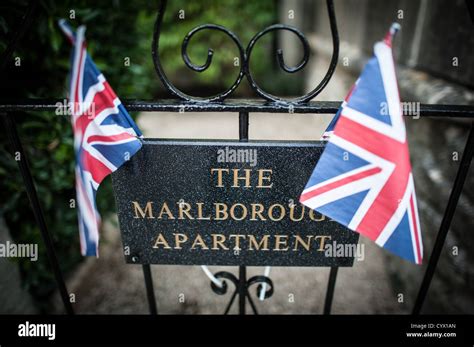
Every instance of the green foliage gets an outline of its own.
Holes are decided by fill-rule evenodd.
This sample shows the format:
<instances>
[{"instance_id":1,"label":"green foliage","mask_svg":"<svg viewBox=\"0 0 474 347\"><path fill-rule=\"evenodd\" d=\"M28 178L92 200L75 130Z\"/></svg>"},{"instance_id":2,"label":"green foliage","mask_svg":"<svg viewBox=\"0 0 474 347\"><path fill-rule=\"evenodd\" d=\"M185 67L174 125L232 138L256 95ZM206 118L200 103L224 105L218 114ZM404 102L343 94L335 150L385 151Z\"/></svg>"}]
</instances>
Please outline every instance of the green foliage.
<instances>
[{"instance_id":1,"label":"green foliage","mask_svg":"<svg viewBox=\"0 0 474 347\"><path fill-rule=\"evenodd\" d=\"M175 78L173 82L188 91L194 89L197 83L207 88L223 90L234 82L238 74L239 67L234 66L234 58L239 56L239 51L233 40L221 31L205 29L195 34L191 39L188 46L188 53L192 62L197 65L205 64L209 48L214 50L213 61L209 68L201 73L193 72L186 67L181 57L181 43L186 34L195 27L204 23L218 24L234 32L239 38L244 48L255 34L266 27L276 22L276 1L252 1L232 0L222 1L207 1L169 1L164 20L160 42L160 57L166 72L171 71ZM252 70L255 74L259 74L263 71L271 71L271 59L275 59L273 55L264 54L265 51L271 51L271 41L263 38L252 54ZM246 83L242 83L240 90L245 92ZM268 35L269 40L272 35Z\"/></svg>"},{"instance_id":2,"label":"green foliage","mask_svg":"<svg viewBox=\"0 0 474 347\"><path fill-rule=\"evenodd\" d=\"M164 89L155 74L150 49L158 2L113 0L107 1L77 0L54 1L41 0L31 29L24 35L1 75L0 93L2 99L47 98L66 98L67 86L66 80L69 72L71 47L57 26L58 19L66 17L74 28L83 23L87 26L88 51L120 98L150 99L163 94ZM169 1L160 42L160 56L167 74L175 84L194 94L205 93L209 90L221 91L229 86L236 77L238 70L234 65L234 57L238 56L238 50L230 38L220 32L206 30L196 35L189 44L189 55L194 64L204 64L208 48L214 49L214 58L211 67L203 73L191 72L181 59L181 46L184 36L195 26L205 23L219 24L235 32L245 47L254 34L276 21L276 4L275 0L251 1L236 0L218 1L192 1ZM36 185L48 227L53 237L61 267L68 272L82 259L79 251L76 209L70 207L71 199L75 199L73 138L69 118L50 112L19 112L14 115ZM18 260L25 284L38 299L51 293L55 286L43 243L28 200L17 164L4 134L0 139L0 210L16 242L39 244L40 258L34 264L27 260ZM24 0L4 0L0 5L0 52L4 51L9 41L16 30L28 2ZM273 72L268 63L274 56L271 35L258 43L252 56L252 70L257 77ZM98 191L99 210L103 216L114 211L113 196L108 178ZM185 19L180 20L178 16L180 10L184 10ZM15 57L22 59L19 67L15 65ZM239 89L245 92L245 81ZM130 60L130 66L126 66L125 59ZM72 10L76 18L70 19Z\"/></svg>"},{"instance_id":3,"label":"green foliage","mask_svg":"<svg viewBox=\"0 0 474 347\"><path fill-rule=\"evenodd\" d=\"M72 142L72 136L68 120L58 118L56 122L51 122L51 115L43 113L32 113L25 115L19 115L17 121L32 173L35 179L38 195L45 213L46 221L53 238L63 269L69 269L80 260L78 251L77 232L77 218L75 209L69 208L69 200L75 198L73 173L74 169ZM14 239L17 243L39 243L39 257L37 262L31 262L27 260L20 260L20 266L27 286L38 298L46 295L55 287L40 234L35 222L31 208L15 161L3 142L0 145L0 173L2 197L1 210Z\"/></svg>"},{"instance_id":4,"label":"green foliage","mask_svg":"<svg viewBox=\"0 0 474 347\"><path fill-rule=\"evenodd\" d=\"M102 2L84 1L67 1L59 3L52 1L42 1L31 30L25 34L2 74L1 94L4 99L19 99L27 97L66 98L66 82L69 71L71 46L57 26L57 20L69 16L71 8L75 10L76 20L69 20L72 26L86 23L89 52L119 96L139 95L144 98L152 98L152 91L147 88L154 76L148 71L124 66L124 58L129 54L139 58L137 51L141 49L138 20L140 12L147 11L145 3L142 8L125 1ZM79 247L76 209L70 207L71 199L75 199L73 137L69 118L50 112L27 112L14 114L20 137L33 175L48 227L51 232L61 266L66 272L74 267L81 259ZM41 237L33 215L13 153L3 133L0 143L0 210L15 241L21 243L37 243L39 247L39 260L33 263L28 260L18 260L25 284L38 299L48 295L55 286ZM25 3L11 1L3 4L0 13L0 35L1 49L4 50L25 9ZM110 184L107 179L98 191L98 206L103 216L114 210L113 198ZM14 57L21 57L21 65L16 67ZM140 61L131 59L132 64L139 65ZM134 82L138 80L142 82L141 87ZM39 305L46 300L38 300Z\"/></svg>"}]
</instances>

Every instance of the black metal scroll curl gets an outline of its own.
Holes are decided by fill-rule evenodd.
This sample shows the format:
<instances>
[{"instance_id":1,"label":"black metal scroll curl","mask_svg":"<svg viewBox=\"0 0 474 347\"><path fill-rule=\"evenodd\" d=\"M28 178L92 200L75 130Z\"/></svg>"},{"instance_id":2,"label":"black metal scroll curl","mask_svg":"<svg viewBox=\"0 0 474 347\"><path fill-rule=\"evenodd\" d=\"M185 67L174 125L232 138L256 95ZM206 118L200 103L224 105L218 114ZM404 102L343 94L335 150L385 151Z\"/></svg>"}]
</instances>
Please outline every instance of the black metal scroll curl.
<instances>
[{"instance_id":1,"label":"black metal scroll curl","mask_svg":"<svg viewBox=\"0 0 474 347\"><path fill-rule=\"evenodd\" d=\"M282 49L277 49L276 56L279 65L282 70L288 73L294 73L304 68L309 60L310 52L310 47L308 41L303 33L296 28L291 26L280 24L272 25L257 33L250 41L245 51L241 42L237 36L230 30L222 26L214 24L207 24L201 25L191 30L185 37L182 44L182 57L187 67L196 72L202 72L208 69L212 62L214 51L209 47L206 62L202 65L196 65L192 63L187 53L187 47L193 35L200 31L207 29L221 31L231 38L238 48L241 62L239 74L233 84L225 91L215 96L204 98L191 96L183 92L173 85L166 75L160 61L159 54L159 40L164 14L166 8L167 0L161 0L155 24L152 45L152 56L156 72L166 89L174 96L182 100L201 103L222 101L234 92L242 81L245 74L252 90L261 97L269 101L282 103L295 104L307 103L320 93L325 87L334 73L337 64L339 52L339 40L336 19L333 2L332 0L326 0L330 24L333 43L333 52L329 67L324 77L320 82L313 90L302 96L291 99L285 99L271 94L263 90L256 82L251 72L250 65L250 59L253 48L259 39L266 34L273 31L284 30L294 33L303 45L303 57L300 63L294 67L290 67L285 63Z\"/></svg>"},{"instance_id":2,"label":"black metal scroll curl","mask_svg":"<svg viewBox=\"0 0 474 347\"><path fill-rule=\"evenodd\" d=\"M297 66L293 67L288 67L284 61L282 49L278 49L276 53L278 63L281 69L282 69L288 73L294 73L301 70L308 62L310 53L310 49L308 41L303 33L296 28L281 24L277 24L268 27L255 35L251 40L246 50L247 61L245 65L245 73L252 89L258 94L264 98L271 101L286 101L282 99L266 92L256 83L250 70L250 59L252 51L256 43L261 37L270 32L280 30L286 30L292 32L298 37L302 44L304 53L303 58Z\"/></svg>"},{"instance_id":3,"label":"black metal scroll curl","mask_svg":"<svg viewBox=\"0 0 474 347\"><path fill-rule=\"evenodd\" d=\"M183 92L174 86L167 77L161 64L159 57L159 40L162 22L167 2L166 0L161 0L159 10L155 24L152 45L152 56L156 72L166 89L173 95L183 100L197 102L210 102L221 101L234 92L240 83L244 75L244 69L242 63L238 75L232 86L225 91L215 96L206 98L200 98L191 96ZM212 64L213 50L209 48L206 62L200 66L193 64L187 53L187 47L191 39L197 32L208 29L221 31L231 38L238 48L241 62L246 62L245 54L243 46L239 39L233 32L222 26L214 24L204 24L192 29L185 37L183 41L181 53L186 66L196 72L203 72Z\"/></svg>"},{"instance_id":4,"label":"black metal scroll curl","mask_svg":"<svg viewBox=\"0 0 474 347\"><path fill-rule=\"evenodd\" d=\"M225 295L228 289L227 280L233 283L235 287L234 291L228 304L223 314L228 314L228 313L238 294L246 296L248 299L254 314L258 314L257 309L249 292L249 287L255 284L259 284L257 287L256 294L259 298L263 288L263 283L267 283L267 288L264 295L265 299L269 298L273 295L274 289L273 283L271 279L265 276L256 276L252 277L245 282L244 288L240 288L239 284L239 280L236 276L229 272L225 271L215 273L215 278L222 280L222 286L220 287L211 281L210 284L212 289L216 294L221 295ZM239 293L239 290L243 290L243 293Z\"/></svg>"}]
</instances>

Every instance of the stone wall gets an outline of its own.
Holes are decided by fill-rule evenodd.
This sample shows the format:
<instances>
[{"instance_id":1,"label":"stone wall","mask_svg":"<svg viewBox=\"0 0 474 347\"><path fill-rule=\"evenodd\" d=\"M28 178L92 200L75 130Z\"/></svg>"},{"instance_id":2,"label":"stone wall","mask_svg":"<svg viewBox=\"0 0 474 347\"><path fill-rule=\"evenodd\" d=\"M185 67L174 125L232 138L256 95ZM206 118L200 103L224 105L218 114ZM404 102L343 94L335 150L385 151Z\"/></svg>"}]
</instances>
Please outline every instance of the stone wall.
<instances>
[{"instance_id":1,"label":"stone wall","mask_svg":"<svg viewBox=\"0 0 474 347\"><path fill-rule=\"evenodd\" d=\"M402 101L444 104L474 104L474 37L472 33L473 25L463 0L410 1L406 0L334 0L341 44L338 68L329 85L316 99L321 100L341 100L357 77L365 63L372 53L373 44L382 38L392 22L397 21L403 27L394 42L394 52ZM410 312L434 242L460 161L469 128L469 122L450 119L410 119L406 119L424 243L424 265L421 269L387 253L383 265L387 269L394 294L404 293L407 306L399 312ZM424 313L474 313L474 207L473 177L471 168L433 281L424 308ZM309 39L313 52L306 74L308 90L314 88L326 71L332 51L331 36L325 1L297 0L281 1L281 21L304 30ZM291 52L298 48L293 38L283 35L279 41L289 59L298 54ZM291 9L296 14L293 19L287 18ZM327 123L331 117L320 118Z\"/></svg>"}]
</instances>

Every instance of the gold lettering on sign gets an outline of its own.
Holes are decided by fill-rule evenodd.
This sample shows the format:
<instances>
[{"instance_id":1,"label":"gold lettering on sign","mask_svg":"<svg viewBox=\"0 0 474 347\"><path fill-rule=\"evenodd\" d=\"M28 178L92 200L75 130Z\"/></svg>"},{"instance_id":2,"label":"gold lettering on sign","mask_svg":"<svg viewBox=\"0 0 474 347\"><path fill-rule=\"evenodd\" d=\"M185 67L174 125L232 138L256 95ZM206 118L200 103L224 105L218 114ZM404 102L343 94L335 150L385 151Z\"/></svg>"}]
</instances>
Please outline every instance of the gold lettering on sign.
<instances>
[{"instance_id":1,"label":"gold lettering on sign","mask_svg":"<svg viewBox=\"0 0 474 347\"><path fill-rule=\"evenodd\" d=\"M171 212L171 210L169 208L167 203L165 202L164 202L161 209L159 214L157 218L158 219L162 219L162 215L165 213L168 217L167 219L175 219L175 218Z\"/></svg>"},{"instance_id":2,"label":"gold lettering on sign","mask_svg":"<svg viewBox=\"0 0 474 347\"><path fill-rule=\"evenodd\" d=\"M229 169L217 168L211 168L211 176L212 174L212 173L217 172L217 183L216 187L224 187L223 182L223 177L222 173L224 172L229 173Z\"/></svg>"},{"instance_id":3,"label":"gold lettering on sign","mask_svg":"<svg viewBox=\"0 0 474 347\"><path fill-rule=\"evenodd\" d=\"M184 219L184 215L186 215L188 219L193 220L194 218L189 212L191 208L191 206L189 203L181 202L179 204L178 202L179 210L179 218L177 218L181 220Z\"/></svg>"},{"instance_id":4,"label":"gold lettering on sign","mask_svg":"<svg viewBox=\"0 0 474 347\"><path fill-rule=\"evenodd\" d=\"M232 169L232 183L231 187L236 188L242 188L240 187L250 188L252 187L251 182L252 169ZM268 189L273 187L273 183L270 183L272 177L273 169L258 169L257 185L254 187L261 189ZM210 168L211 178L216 177L217 181L216 187L220 188L224 188L224 173L230 174L230 169L226 168ZM243 186L241 185L241 181L243 181ZM243 174L240 172L243 171Z\"/></svg>"},{"instance_id":5,"label":"gold lettering on sign","mask_svg":"<svg viewBox=\"0 0 474 347\"><path fill-rule=\"evenodd\" d=\"M214 203L215 209L215 220L224 220L228 219L227 205L223 203ZM223 214L224 216L224 217L222 216Z\"/></svg>"},{"instance_id":6,"label":"gold lettering on sign","mask_svg":"<svg viewBox=\"0 0 474 347\"><path fill-rule=\"evenodd\" d=\"M252 203L251 206L251 221L255 221L257 220L256 216L258 216L260 220L265 221L267 220L265 219L267 218L263 217L262 213L264 210L264 205L260 203Z\"/></svg>"},{"instance_id":7,"label":"gold lettering on sign","mask_svg":"<svg viewBox=\"0 0 474 347\"><path fill-rule=\"evenodd\" d=\"M194 248L198 245L204 250L208 250L209 248L205 243L201 235L199 234L198 233L191 247L191 249L196 249Z\"/></svg>"},{"instance_id":8,"label":"gold lettering on sign","mask_svg":"<svg viewBox=\"0 0 474 347\"><path fill-rule=\"evenodd\" d=\"M196 204L198 207L198 220L211 220L211 216L210 215L207 217L203 217L203 204L205 204L201 202L197 202Z\"/></svg>"},{"instance_id":9,"label":"gold lettering on sign","mask_svg":"<svg viewBox=\"0 0 474 347\"><path fill-rule=\"evenodd\" d=\"M160 245L162 245L164 249L171 249L171 248L166 240L162 234L163 233L159 233L154 245L153 248L159 248Z\"/></svg>"},{"instance_id":10,"label":"gold lettering on sign","mask_svg":"<svg viewBox=\"0 0 474 347\"><path fill-rule=\"evenodd\" d=\"M247 216L248 211L246 206L240 203L235 203L237 204L232 205L230 209L230 214L232 219L238 221L245 219ZM242 210L241 216L238 219L235 214L235 209L236 207L240 207Z\"/></svg>"},{"instance_id":11,"label":"gold lettering on sign","mask_svg":"<svg viewBox=\"0 0 474 347\"><path fill-rule=\"evenodd\" d=\"M160 229L156 236L149 239L154 249L164 250L196 250L194 254L204 251L221 253L225 251L232 252L236 250L253 251L298 252L324 252L326 244L332 240L332 235L306 235L307 223L301 223L302 227L301 234L280 229L275 232L273 223L270 230L256 232L247 229L242 235L237 233L244 225L232 230L232 226L236 225L235 221L266 221L279 222L285 219L284 223L278 223L281 229L288 221L295 222L319 222L327 220L325 216L300 204L288 204L282 201L267 201L260 203L254 200L251 204L248 200L218 202L202 200L198 202L192 201L188 203L182 199L178 202L165 201L145 202L131 201L132 214L135 218L160 220ZM253 169L211 168L210 173L211 186L219 188L229 188L232 197L238 196L232 188L272 189L273 185L272 179L273 169ZM181 223L182 226L192 224L189 231L168 220L230 221L222 223L199 223L204 227L196 231L196 222ZM214 230L212 234L209 230L212 225L220 225L224 230ZM162 225L168 225L171 231L162 230ZM153 215L155 211L159 211L158 216ZM260 198L265 195L255 194ZM300 253L293 253L296 257ZM147 233L151 230L146 229Z\"/></svg>"},{"instance_id":12,"label":"gold lettering on sign","mask_svg":"<svg viewBox=\"0 0 474 347\"><path fill-rule=\"evenodd\" d=\"M298 244L300 244L308 251L310 250L311 238L313 237L312 235L308 235L307 238L307 243L304 242L304 241L299 235L295 235L295 244L293 250L296 251L298 250Z\"/></svg>"},{"instance_id":13,"label":"gold lettering on sign","mask_svg":"<svg viewBox=\"0 0 474 347\"><path fill-rule=\"evenodd\" d=\"M320 218L316 218L314 214L314 210L312 209L310 209L309 215L311 220L316 221L321 221L325 220L325 216L322 214L320 214L321 217Z\"/></svg>"},{"instance_id":14,"label":"gold lettering on sign","mask_svg":"<svg viewBox=\"0 0 474 347\"><path fill-rule=\"evenodd\" d=\"M152 247L156 249L169 249L180 250L184 248L192 250L198 249L203 250L225 251L234 250L263 251L269 251L286 252L290 250L296 252L301 250L323 252L325 248L327 241L333 238L329 235L308 235L304 236L296 235L274 234L273 235L267 234L262 235L259 239L255 235L247 234L230 234L214 233L210 234L210 240L208 244L200 232L191 238L187 235L183 233L173 233L174 237L167 239L163 233L159 232L154 242Z\"/></svg>"},{"instance_id":15,"label":"gold lettering on sign","mask_svg":"<svg viewBox=\"0 0 474 347\"><path fill-rule=\"evenodd\" d=\"M216 246L219 245L221 249L226 250L230 249L224 245L225 240L225 236L221 234L211 234L213 247L212 246L212 250L216 250L220 249Z\"/></svg>"},{"instance_id":16,"label":"gold lettering on sign","mask_svg":"<svg viewBox=\"0 0 474 347\"><path fill-rule=\"evenodd\" d=\"M132 201L133 206L134 208L135 214L134 218L140 218L138 215L140 214L141 218L146 218L145 217L147 214L148 216L147 218L151 219L155 218L152 213L152 202L147 202L146 205L145 210L142 209L137 201Z\"/></svg>"},{"instance_id":17,"label":"gold lettering on sign","mask_svg":"<svg viewBox=\"0 0 474 347\"><path fill-rule=\"evenodd\" d=\"M320 246L318 250L319 251L324 251L325 245L326 240L331 240L332 236L328 235L319 235L314 237L315 240L319 238L320 240Z\"/></svg>"},{"instance_id":18,"label":"gold lettering on sign","mask_svg":"<svg viewBox=\"0 0 474 347\"><path fill-rule=\"evenodd\" d=\"M140 219L177 220L203 220L207 221L216 220L225 220L242 221L246 220L253 221L281 221L285 218L293 222L300 222L309 217L310 220L316 222L327 220L325 216L311 209L307 209L302 205L274 203L267 206L261 203L249 203L251 204L237 202L232 204L217 202L212 203L208 202L194 202L190 203L181 201L171 204L165 201L158 205L153 202L140 203L136 201L131 201L132 212L133 218ZM153 214L157 211L158 215Z\"/></svg>"},{"instance_id":19,"label":"gold lettering on sign","mask_svg":"<svg viewBox=\"0 0 474 347\"><path fill-rule=\"evenodd\" d=\"M239 184L238 183L239 180L244 180L245 182L245 186L243 187L249 188L251 187L250 182L250 175L252 170L250 169L243 169L245 173L245 176L239 176L238 172L239 174L240 169L233 169L233 183L232 187L235 188L240 188Z\"/></svg>"},{"instance_id":20,"label":"gold lettering on sign","mask_svg":"<svg viewBox=\"0 0 474 347\"><path fill-rule=\"evenodd\" d=\"M294 215L295 207L297 205L293 204L290 206L290 210L289 217L291 221L299 221L303 220L305 212L305 209L303 205L299 205L301 206L301 215L299 219L296 219Z\"/></svg>"},{"instance_id":21,"label":"gold lettering on sign","mask_svg":"<svg viewBox=\"0 0 474 347\"><path fill-rule=\"evenodd\" d=\"M271 175L273 171L272 169L259 169L258 172L258 183L256 187L257 188L272 188L273 184L274 183L272 183L268 185L264 185L263 181L270 181L271 179ZM270 175L266 176L264 176L264 173L270 173Z\"/></svg>"},{"instance_id":22,"label":"gold lettering on sign","mask_svg":"<svg viewBox=\"0 0 474 347\"><path fill-rule=\"evenodd\" d=\"M188 236L184 234L180 233L173 233L175 236L175 245L174 249L182 249L181 244L187 242L188 240Z\"/></svg>"},{"instance_id":23,"label":"gold lettering on sign","mask_svg":"<svg viewBox=\"0 0 474 347\"><path fill-rule=\"evenodd\" d=\"M249 250L269 250L268 245L268 240L270 235L266 234L268 235L263 235L262 238L259 243L257 241L254 235L247 235L247 236L249 240Z\"/></svg>"},{"instance_id":24,"label":"gold lettering on sign","mask_svg":"<svg viewBox=\"0 0 474 347\"><path fill-rule=\"evenodd\" d=\"M286 251L290 248L287 246L288 242L288 235L275 235L275 245L274 250L277 251ZM284 249L280 248L280 246L286 246Z\"/></svg>"},{"instance_id":25,"label":"gold lettering on sign","mask_svg":"<svg viewBox=\"0 0 474 347\"><path fill-rule=\"evenodd\" d=\"M268 210L268 214L269 218L273 221L281 221L285 216L285 207L280 204L274 204L270 206ZM277 206L280 210L280 215L278 218L274 217L273 212L273 211Z\"/></svg>"},{"instance_id":26,"label":"gold lettering on sign","mask_svg":"<svg viewBox=\"0 0 474 347\"><path fill-rule=\"evenodd\" d=\"M234 248L235 250L239 250L241 249L240 244L240 238L244 239L247 237L244 235L234 234L230 234L232 235L229 235L229 239L235 239L234 244L235 244Z\"/></svg>"}]
</instances>

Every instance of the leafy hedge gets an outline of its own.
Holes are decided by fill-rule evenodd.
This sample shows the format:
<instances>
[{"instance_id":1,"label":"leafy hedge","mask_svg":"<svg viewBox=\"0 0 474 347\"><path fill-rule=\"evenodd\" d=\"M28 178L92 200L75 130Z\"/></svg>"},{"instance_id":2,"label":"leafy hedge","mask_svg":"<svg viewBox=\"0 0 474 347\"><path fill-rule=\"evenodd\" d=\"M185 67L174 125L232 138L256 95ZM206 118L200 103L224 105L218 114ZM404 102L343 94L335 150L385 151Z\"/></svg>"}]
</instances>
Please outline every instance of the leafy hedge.
<instances>
[{"instance_id":1,"label":"leafy hedge","mask_svg":"<svg viewBox=\"0 0 474 347\"><path fill-rule=\"evenodd\" d=\"M69 20L74 27L83 22L88 25L89 51L100 68L119 95L139 94L151 98L153 92L144 87L151 82L151 74L134 66L141 64L137 59L130 67L125 67L123 61L124 52L139 52L141 42L134 38L140 35L138 22L139 14L147 8L136 7L130 2L117 2L67 1L60 3L52 1L41 1L31 31L25 34L7 67L2 73L1 96L7 99L31 97L54 98L66 98L66 80L69 69L70 44L66 41L56 24L59 18L68 17L71 9L75 10L75 20ZM53 237L61 266L66 273L80 261L76 208L71 208L71 199L75 199L73 139L69 118L49 112L21 112L14 115L33 175L49 229ZM39 232L17 166L6 139L3 135L0 142L0 170L1 212L15 241L19 243L39 243L39 261L19 260L25 285L36 297L41 309L45 309L47 300L42 300L51 293L55 285ZM10 1L2 4L0 14L1 50L4 50L26 6L26 2ZM100 190L98 196L99 209L103 215L113 211L114 207L110 185L108 181ZM142 81L141 90L133 83L136 79ZM15 65L17 56L21 59L19 67Z\"/></svg>"}]
</instances>

